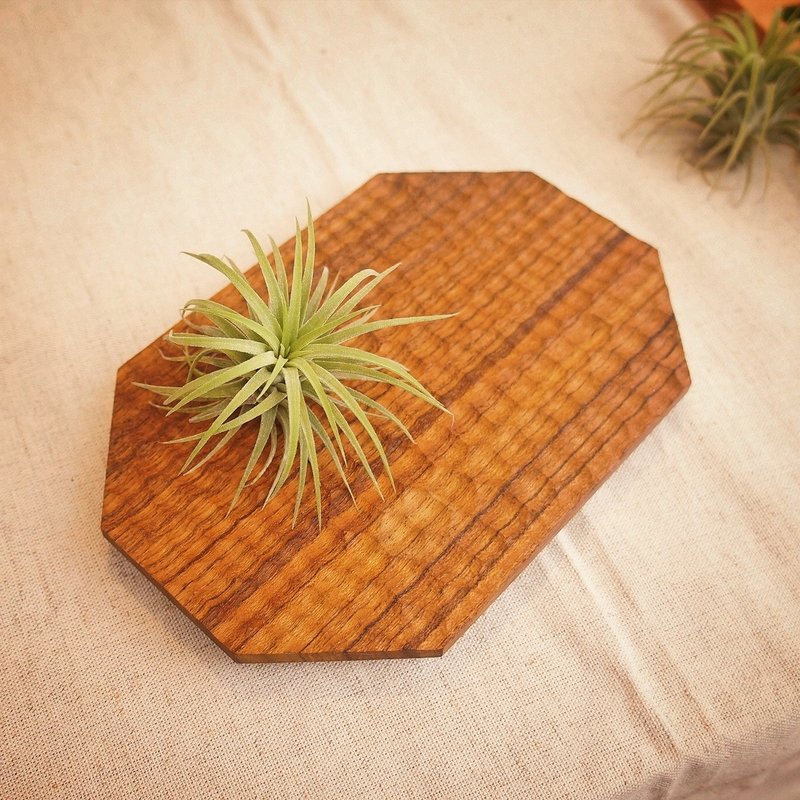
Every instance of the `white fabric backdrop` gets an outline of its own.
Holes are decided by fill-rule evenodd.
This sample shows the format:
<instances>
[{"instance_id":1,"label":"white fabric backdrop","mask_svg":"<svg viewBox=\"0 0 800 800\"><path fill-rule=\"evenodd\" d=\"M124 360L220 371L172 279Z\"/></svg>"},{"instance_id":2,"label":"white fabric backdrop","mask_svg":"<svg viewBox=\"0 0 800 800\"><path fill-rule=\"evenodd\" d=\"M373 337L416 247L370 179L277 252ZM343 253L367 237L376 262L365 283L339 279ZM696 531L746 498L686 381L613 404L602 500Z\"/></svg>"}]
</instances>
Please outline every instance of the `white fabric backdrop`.
<instances>
[{"instance_id":1,"label":"white fabric backdrop","mask_svg":"<svg viewBox=\"0 0 800 800\"><path fill-rule=\"evenodd\" d=\"M0 338L2 535L0 545L0 796L12 798L156 797L373 798L797 798L800 794L800 479L799 458L800 181L793 159L779 154L767 193L752 192L738 207L727 193L709 194L700 177L676 170L674 140L641 152L620 134L642 94L628 90L675 35L700 17L696 7L680 2L212 2L69 2L0 3L0 225L2 244ZM219 252L249 263L242 226L285 240L307 194L318 211L328 208L377 171L530 169L659 248L694 382L690 393L545 551L442 660L236 666L102 539L99 519L115 369L172 323L182 301L220 288L216 276L178 254L183 249Z\"/></svg>"}]
</instances>

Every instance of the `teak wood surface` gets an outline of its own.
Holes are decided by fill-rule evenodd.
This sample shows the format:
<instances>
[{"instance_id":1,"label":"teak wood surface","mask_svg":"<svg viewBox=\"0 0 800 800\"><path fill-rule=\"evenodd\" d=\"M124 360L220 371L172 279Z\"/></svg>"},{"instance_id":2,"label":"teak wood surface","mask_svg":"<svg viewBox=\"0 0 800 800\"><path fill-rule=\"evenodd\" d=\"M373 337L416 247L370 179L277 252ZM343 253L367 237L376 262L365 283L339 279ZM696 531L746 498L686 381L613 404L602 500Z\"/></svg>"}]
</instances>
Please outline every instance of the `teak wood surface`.
<instances>
[{"instance_id":1,"label":"teak wood surface","mask_svg":"<svg viewBox=\"0 0 800 800\"><path fill-rule=\"evenodd\" d=\"M290 527L296 485L290 480L275 500L261 509L271 475L247 489L230 516L225 515L252 442L244 432L202 469L177 478L187 446L162 444L197 428L151 406L152 395L132 384L136 380L159 384L183 382L177 366L160 358L158 339L119 369L113 414L102 525L104 534L233 658L240 661L317 660L441 655L566 522L684 393L691 382L656 251L530 173L426 173L378 175L316 221L317 262L346 277L365 265L381 270L400 260L404 265L381 285L375 297L386 317L458 311L458 316L438 323L386 330L363 343L406 364L452 410L452 418L394 390L382 394L413 431L414 444L389 426L380 426L397 481L396 495L383 475L385 503L363 475L353 472L358 508L353 506L326 455L323 459L324 526L317 528L313 501L308 493L297 526ZM241 308L229 285L215 299ZM293 253L292 240L281 248L286 259Z\"/></svg>"}]
</instances>

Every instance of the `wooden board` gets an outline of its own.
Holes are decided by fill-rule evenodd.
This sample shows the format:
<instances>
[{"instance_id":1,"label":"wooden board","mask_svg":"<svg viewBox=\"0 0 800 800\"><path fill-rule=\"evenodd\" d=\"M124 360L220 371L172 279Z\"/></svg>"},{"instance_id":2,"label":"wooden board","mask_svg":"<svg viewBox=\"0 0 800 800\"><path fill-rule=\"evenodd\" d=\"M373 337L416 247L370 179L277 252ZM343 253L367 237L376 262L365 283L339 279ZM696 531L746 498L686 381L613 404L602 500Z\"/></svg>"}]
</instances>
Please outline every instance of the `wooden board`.
<instances>
[{"instance_id":1,"label":"wooden board","mask_svg":"<svg viewBox=\"0 0 800 800\"><path fill-rule=\"evenodd\" d=\"M316 221L318 263L346 276L367 265L382 269L400 260L405 265L382 284L376 299L386 316L459 311L459 316L439 323L385 331L366 343L408 365L453 412L454 421L417 400L389 391L388 400L414 433L416 444L381 426L398 487L383 503L364 477L354 478L359 507L352 506L331 464L324 459L325 526L318 530L310 496L296 528L290 526L296 484L291 480L263 511L260 504L271 478L247 490L230 517L225 514L252 442L233 444L199 471L177 478L185 447L160 443L192 430L188 421L165 417L132 382L173 383L182 379L175 365L160 359L157 340L119 369L113 413L102 525L103 533L233 658L240 661L317 660L441 655L552 537L686 391L690 379L656 251L530 173L379 174ZM215 299L237 306L235 293L228 286ZM294 248L291 240L282 249L287 258Z\"/></svg>"}]
</instances>

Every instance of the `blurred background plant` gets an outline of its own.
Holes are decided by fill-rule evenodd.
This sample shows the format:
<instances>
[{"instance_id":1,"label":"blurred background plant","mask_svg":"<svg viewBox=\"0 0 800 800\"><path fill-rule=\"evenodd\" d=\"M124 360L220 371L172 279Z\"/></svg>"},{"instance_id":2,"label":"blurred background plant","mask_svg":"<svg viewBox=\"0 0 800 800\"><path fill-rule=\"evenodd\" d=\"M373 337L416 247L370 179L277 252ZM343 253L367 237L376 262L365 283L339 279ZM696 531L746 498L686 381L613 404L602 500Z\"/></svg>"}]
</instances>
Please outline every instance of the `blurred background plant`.
<instances>
[{"instance_id":1,"label":"blurred background plant","mask_svg":"<svg viewBox=\"0 0 800 800\"><path fill-rule=\"evenodd\" d=\"M655 87L629 129L645 129L645 139L669 129L685 130L692 137L685 157L706 176L713 175L713 187L732 169L741 166L745 169L742 197L750 186L756 156L765 158L765 187L770 175L770 145L784 144L800 152L800 15L795 7L776 11L766 31L761 36L752 17L746 13L724 13L694 26L674 41L642 84Z\"/></svg>"}]
</instances>

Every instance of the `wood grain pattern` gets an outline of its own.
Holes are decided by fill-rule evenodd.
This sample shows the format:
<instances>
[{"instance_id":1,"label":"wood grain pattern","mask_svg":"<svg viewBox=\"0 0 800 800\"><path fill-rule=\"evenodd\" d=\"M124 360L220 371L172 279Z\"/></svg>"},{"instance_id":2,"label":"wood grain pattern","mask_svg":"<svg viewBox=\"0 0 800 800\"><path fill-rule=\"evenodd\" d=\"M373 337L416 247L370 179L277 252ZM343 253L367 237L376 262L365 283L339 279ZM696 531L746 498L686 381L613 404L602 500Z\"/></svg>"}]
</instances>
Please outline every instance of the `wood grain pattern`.
<instances>
[{"instance_id":1,"label":"wood grain pattern","mask_svg":"<svg viewBox=\"0 0 800 800\"><path fill-rule=\"evenodd\" d=\"M167 383L181 379L173 364L161 360L156 341L119 369L114 406L102 524L103 533L233 658L240 661L317 660L441 655L508 584L687 390L690 379L656 251L530 173L379 174L316 221L318 262L346 276L366 265L381 269L401 260L405 266L384 282L377 299L386 315L459 311L459 316L437 324L385 330L368 344L406 363L453 412L454 420L390 389L386 399L413 430L415 445L386 427L380 428L394 469L398 490L383 503L366 479L353 473L359 508L353 507L326 457L322 469L326 524L318 531L312 502L306 502L297 527L290 528L295 486L291 480L274 502L260 509L270 476L248 490L230 516L225 515L251 442L233 444L198 472L176 478L186 450L161 443L190 429L186 420L166 419L133 380ZM236 295L229 286L215 298L236 306Z\"/></svg>"}]
</instances>

